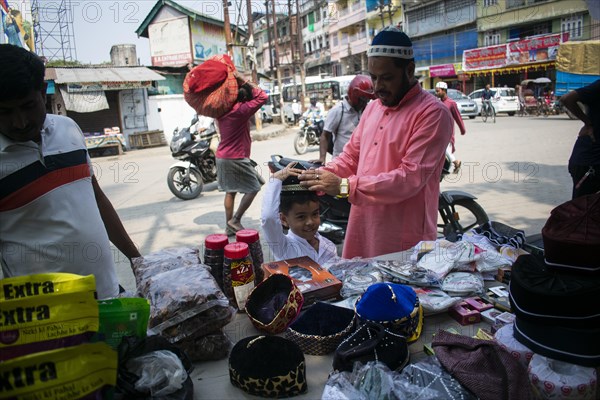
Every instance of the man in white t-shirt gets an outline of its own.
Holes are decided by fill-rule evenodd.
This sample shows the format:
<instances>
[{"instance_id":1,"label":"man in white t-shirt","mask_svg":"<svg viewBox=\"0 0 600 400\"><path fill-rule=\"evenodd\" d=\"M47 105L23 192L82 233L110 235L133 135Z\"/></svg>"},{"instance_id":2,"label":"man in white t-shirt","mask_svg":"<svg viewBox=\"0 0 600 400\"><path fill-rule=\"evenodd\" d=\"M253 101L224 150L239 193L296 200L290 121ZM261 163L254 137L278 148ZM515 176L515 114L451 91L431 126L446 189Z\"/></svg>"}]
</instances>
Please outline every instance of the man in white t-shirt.
<instances>
[{"instance_id":1,"label":"man in white t-shirt","mask_svg":"<svg viewBox=\"0 0 600 400\"><path fill-rule=\"evenodd\" d=\"M4 277L53 272L64 272L95 276L98 299L115 297L120 293L110 241L130 259L141 256L128 235L111 203L100 188L93 172L82 132L74 121L66 117L46 114L44 72L44 64L38 56L17 46L2 44L0 50L0 257Z\"/></svg>"},{"instance_id":2,"label":"man in white t-shirt","mask_svg":"<svg viewBox=\"0 0 600 400\"><path fill-rule=\"evenodd\" d=\"M320 138L320 157L312 162L324 164L326 160L326 155L329 151L334 158L341 154L353 131L358 124L362 113L369 101L374 98L373 86L370 77L363 75L357 75L349 84L347 96L329 111L324 125L323 132Z\"/></svg>"}]
</instances>

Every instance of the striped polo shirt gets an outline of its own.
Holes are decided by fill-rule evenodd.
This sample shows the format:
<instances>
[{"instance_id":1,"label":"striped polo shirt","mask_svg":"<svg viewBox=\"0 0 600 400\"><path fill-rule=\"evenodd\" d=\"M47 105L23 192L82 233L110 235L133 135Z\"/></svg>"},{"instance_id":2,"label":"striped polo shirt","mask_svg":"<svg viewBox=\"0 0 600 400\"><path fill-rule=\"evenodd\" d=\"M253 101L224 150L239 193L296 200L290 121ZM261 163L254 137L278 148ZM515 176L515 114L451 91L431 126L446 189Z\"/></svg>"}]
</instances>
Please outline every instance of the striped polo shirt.
<instances>
[{"instance_id":1,"label":"striped polo shirt","mask_svg":"<svg viewBox=\"0 0 600 400\"><path fill-rule=\"evenodd\" d=\"M110 247L108 236L99 212L91 180L93 172L82 132L76 123L70 118L48 114L41 133L41 142L15 142L0 134L0 253L3 273L5 277L52 272L66 272L84 275L95 274L98 299L114 297L119 293L113 254Z\"/></svg>"}]
</instances>

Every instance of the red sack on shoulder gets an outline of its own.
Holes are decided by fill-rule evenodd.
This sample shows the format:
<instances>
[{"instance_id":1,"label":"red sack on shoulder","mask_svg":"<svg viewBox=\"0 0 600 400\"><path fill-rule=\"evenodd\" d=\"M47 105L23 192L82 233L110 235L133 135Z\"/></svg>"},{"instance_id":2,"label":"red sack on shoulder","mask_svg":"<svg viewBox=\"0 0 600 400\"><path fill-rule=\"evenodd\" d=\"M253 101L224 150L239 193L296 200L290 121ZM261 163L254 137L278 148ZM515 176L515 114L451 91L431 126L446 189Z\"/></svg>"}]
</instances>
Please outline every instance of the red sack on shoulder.
<instances>
[{"instance_id":1,"label":"red sack on shoulder","mask_svg":"<svg viewBox=\"0 0 600 400\"><path fill-rule=\"evenodd\" d=\"M238 85L234 73L236 68L228 55L217 55L192 69L186 76L183 85L185 100L198 114L214 118L219 118L231 110L236 101L238 94Z\"/></svg>"}]
</instances>

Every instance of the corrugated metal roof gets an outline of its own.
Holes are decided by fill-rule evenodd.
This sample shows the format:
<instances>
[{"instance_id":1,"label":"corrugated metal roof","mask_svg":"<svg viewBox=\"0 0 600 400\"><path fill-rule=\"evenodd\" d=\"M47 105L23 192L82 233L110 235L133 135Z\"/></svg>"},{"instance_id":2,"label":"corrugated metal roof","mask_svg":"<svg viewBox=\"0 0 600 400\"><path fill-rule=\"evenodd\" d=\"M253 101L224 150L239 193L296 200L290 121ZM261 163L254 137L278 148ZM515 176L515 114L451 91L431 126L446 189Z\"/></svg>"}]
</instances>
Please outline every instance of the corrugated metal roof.
<instances>
[{"instance_id":1,"label":"corrugated metal roof","mask_svg":"<svg viewBox=\"0 0 600 400\"><path fill-rule=\"evenodd\" d=\"M55 83L59 84L68 83L93 82L127 82L150 81L164 80L165 78L157 73L145 67L114 67L112 68L54 68L55 79ZM50 71L48 71L46 76L50 76Z\"/></svg>"}]
</instances>

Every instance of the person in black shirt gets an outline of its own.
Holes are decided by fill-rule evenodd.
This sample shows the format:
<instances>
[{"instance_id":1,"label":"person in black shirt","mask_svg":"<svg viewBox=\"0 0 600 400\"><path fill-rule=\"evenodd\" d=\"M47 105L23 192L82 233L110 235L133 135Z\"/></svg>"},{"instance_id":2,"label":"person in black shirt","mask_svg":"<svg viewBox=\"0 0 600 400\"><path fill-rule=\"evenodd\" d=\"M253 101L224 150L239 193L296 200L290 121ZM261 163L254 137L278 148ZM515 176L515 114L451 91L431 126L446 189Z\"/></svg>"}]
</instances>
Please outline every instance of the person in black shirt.
<instances>
[{"instance_id":1,"label":"person in black shirt","mask_svg":"<svg viewBox=\"0 0 600 400\"><path fill-rule=\"evenodd\" d=\"M569 171L573 180L573 198L595 193L600 190L600 79L589 85L570 92L562 96L559 101L585 124L580 130L569 160ZM588 109L584 112L578 103L584 104Z\"/></svg>"}]
</instances>

